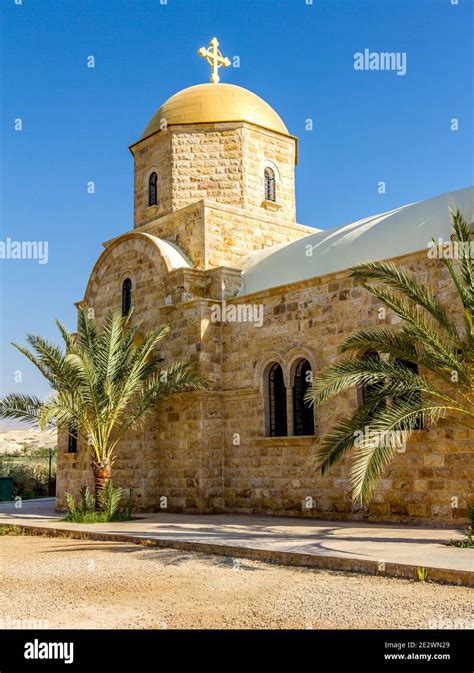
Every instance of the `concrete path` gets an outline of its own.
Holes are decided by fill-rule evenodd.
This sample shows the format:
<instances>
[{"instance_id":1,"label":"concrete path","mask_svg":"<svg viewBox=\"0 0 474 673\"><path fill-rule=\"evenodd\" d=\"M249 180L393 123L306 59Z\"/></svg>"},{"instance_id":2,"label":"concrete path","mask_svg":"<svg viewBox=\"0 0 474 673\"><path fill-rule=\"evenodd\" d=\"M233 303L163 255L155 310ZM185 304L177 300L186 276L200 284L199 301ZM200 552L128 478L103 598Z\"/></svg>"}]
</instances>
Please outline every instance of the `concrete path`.
<instances>
[{"instance_id":1,"label":"concrete path","mask_svg":"<svg viewBox=\"0 0 474 673\"><path fill-rule=\"evenodd\" d=\"M254 558L292 565L319 567L416 578L416 567L428 568L430 579L474 586L474 550L446 546L442 543L462 535L458 529L446 529L411 527L405 525L326 521L253 515L224 514L220 515L196 515L161 513L142 514L134 521L99 524L75 524L62 521L62 516L55 512L53 498L22 502L22 509L16 509L13 503L0 503L0 524L14 524L24 526L46 534L64 534L73 537L126 541L245 558Z\"/></svg>"}]
</instances>

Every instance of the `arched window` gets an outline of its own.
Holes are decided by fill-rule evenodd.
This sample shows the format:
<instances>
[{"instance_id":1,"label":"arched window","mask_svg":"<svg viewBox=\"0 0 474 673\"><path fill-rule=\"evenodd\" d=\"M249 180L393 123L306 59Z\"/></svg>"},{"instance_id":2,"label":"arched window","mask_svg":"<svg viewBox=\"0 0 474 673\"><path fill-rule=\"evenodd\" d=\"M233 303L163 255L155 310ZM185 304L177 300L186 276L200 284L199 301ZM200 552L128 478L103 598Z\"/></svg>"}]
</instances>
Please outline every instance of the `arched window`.
<instances>
[{"instance_id":1,"label":"arched window","mask_svg":"<svg viewBox=\"0 0 474 673\"><path fill-rule=\"evenodd\" d=\"M275 174L272 169L267 167L264 171L264 185L265 201L276 201L275 178Z\"/></svg>"},{"instance_id":2,"label":"arched window","mask_svg":"<svg viewBox=\"0 0 474 673\"><path fill-rule=\"evenodd\" d=\"M312 381L312 373L311 366L307 360L304 359L299 361L295 369L293 389L293 409L294 435L300 436L303 435L314 435L314 416L313 407L304 401L305 394Z\"/></svg>"},{"instance_id":3,"label":"arched window","mask_svg":"<svg viewBox=\"0 0 474 673\"><path fill-rule=\"evenodd\" d=\"M77 438L78 440L77 425L71 424L68 431L68 453L77 453Z\"/></svg>"},{"instance_id":4,"label":"arched window","mask_svg":"<svg viewBox=\"0 0 474 673\"><path fill-rule=\"evenodd\" d=\"M130 311L132 307L132 282L130 278L126 278L123 282L122 287L122 316L126 316Z\"/></svg>"},{"instance_id":5,"label":"arched window","mask_svg":"<svg viewBox=\"0 0 474 673\"><path fill-rule=\"evenodd\" d=\"M157 181L158 177L156 172L152 172L149 178L149 193L148 206L158 205L157 188Z\"/></svg>"},{"instance_id":6,"label":"arched window","mask_svg":"<svg viewBox=\"0 0 474 673\"><path fill-rule=\"evenodd\" d=\"M412 393L405 396L401 395L398 399L405 401L413 401L417 405L421 404L422 398L421 391L417 391L414 393ZM414 373L418 375L419 371L418 365L415 363L401 359L398 359L394 362L400 364ZM421 413L417 419L413 430L423 430L423 417Z\"/></svg>"},{"instance_id":7,"label":"arched window","mask_svg":"<svg viewBox=\"0 0 474 673\"><path fill-rule=\"evenodd\" d=\"M284 381L282 368L277 362L270 367L268 374L268 432L269 436L287 436L287 418L286 395L286 389Z\"/></svg>"}]
</instances>

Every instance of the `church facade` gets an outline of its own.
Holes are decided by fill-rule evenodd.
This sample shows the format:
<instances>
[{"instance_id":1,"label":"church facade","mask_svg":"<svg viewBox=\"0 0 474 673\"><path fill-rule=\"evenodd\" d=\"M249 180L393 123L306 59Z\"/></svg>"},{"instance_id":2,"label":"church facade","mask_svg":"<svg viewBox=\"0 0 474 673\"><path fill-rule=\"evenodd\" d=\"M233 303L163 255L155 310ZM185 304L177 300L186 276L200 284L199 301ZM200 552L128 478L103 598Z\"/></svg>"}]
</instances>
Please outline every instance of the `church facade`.
<instances>
[{"instance_id":1,"label":"church facade","mask_svg":"<svg viewBox=\"0 0 474 673\"><path fill-rule=\"evenodd\" d=\"M381 313L376 300L353 282L346 269L369 259L391 259L410 268L449 302L450 286L443 266L426 253L430 239L450 236L448 205L457 206L473 221L473 190L469 188L361 220L337 229L323 231L297 224L295 212L295 166L297 162L297 138L291 135L278 114L263 100L247 89L215 81L181 90L160 107L137 142L130 147L134 162L134 228L107 242L90 275L82 302L100 319L111 309L126 311L133 305L133 319L142 321L144 331L171 326L161 352L165 364L186 359L210 382L212 389L171 398L157 408L156 417L120 444L113 470L114 483L136 490L138 510L180 512L258 512L313 517L450 523L457 514L454 504L474 490L474 435L448 424L416 431L379 482L370 506L354 508L351 500L348 465L342 462L322 478L317 471L317 447L335 421L359 403L357 389L313 410L302 402L309 378L335 360L343 338L362 327L395 324L395 315ZM86 446L71 447L67 437L60 436L58 448L57 491L58 508L64 506L64 491L76 491L92 478Z\"/></svg>"}]
</instances>

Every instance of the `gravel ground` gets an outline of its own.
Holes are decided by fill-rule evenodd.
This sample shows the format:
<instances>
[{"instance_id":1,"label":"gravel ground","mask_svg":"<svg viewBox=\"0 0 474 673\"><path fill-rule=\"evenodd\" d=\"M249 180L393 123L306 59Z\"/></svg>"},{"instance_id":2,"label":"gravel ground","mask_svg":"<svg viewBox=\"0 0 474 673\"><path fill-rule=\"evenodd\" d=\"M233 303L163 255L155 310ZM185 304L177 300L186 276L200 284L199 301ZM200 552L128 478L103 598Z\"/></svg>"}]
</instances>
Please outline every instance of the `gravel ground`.
<instances>
[{"instance_id":1,"label":"gravel ground","mask_svg":"<svg viewBox=\"0 0 474 673\"><path fill-rule=\"evenodd\" d=\"M473 626L473 591L467 588L327 571L282 567L257 562L116 543L45 538L2 536L0 540L0 620L24 619L47 620L49 628L373 628L430 628L430 620L445 620L447 628Z\"/></svg>"}]
</instances>

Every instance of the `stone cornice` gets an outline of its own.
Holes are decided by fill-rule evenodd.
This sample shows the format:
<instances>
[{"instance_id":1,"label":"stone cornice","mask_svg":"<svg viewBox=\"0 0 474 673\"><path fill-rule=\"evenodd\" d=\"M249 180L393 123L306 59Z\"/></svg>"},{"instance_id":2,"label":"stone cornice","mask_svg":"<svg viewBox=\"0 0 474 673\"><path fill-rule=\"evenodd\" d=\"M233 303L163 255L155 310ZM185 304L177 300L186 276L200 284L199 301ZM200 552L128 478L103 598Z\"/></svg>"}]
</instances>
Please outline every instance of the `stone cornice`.
<instances>
[{"instance_id":1,"label":"stone cornice","mask_svg":"<svg viewBox=\"0 0 474 673\"><path fill-rule=\"evenodd\" d=\"M280 226L295 231L305 232L309 234L318 233L319 229L294 222L283 221L276 221L272 218L252 212L249 212L242 208L218 203L208 199L201 199L182 208L140 225L134 228L133 231L141 230L146 232L146 228L152 228L161 224L165 224L181 215L194 211L209 209L216 210L240 216L252 221L260 221L268 224Z\"/></svg>"}]
</instances>

